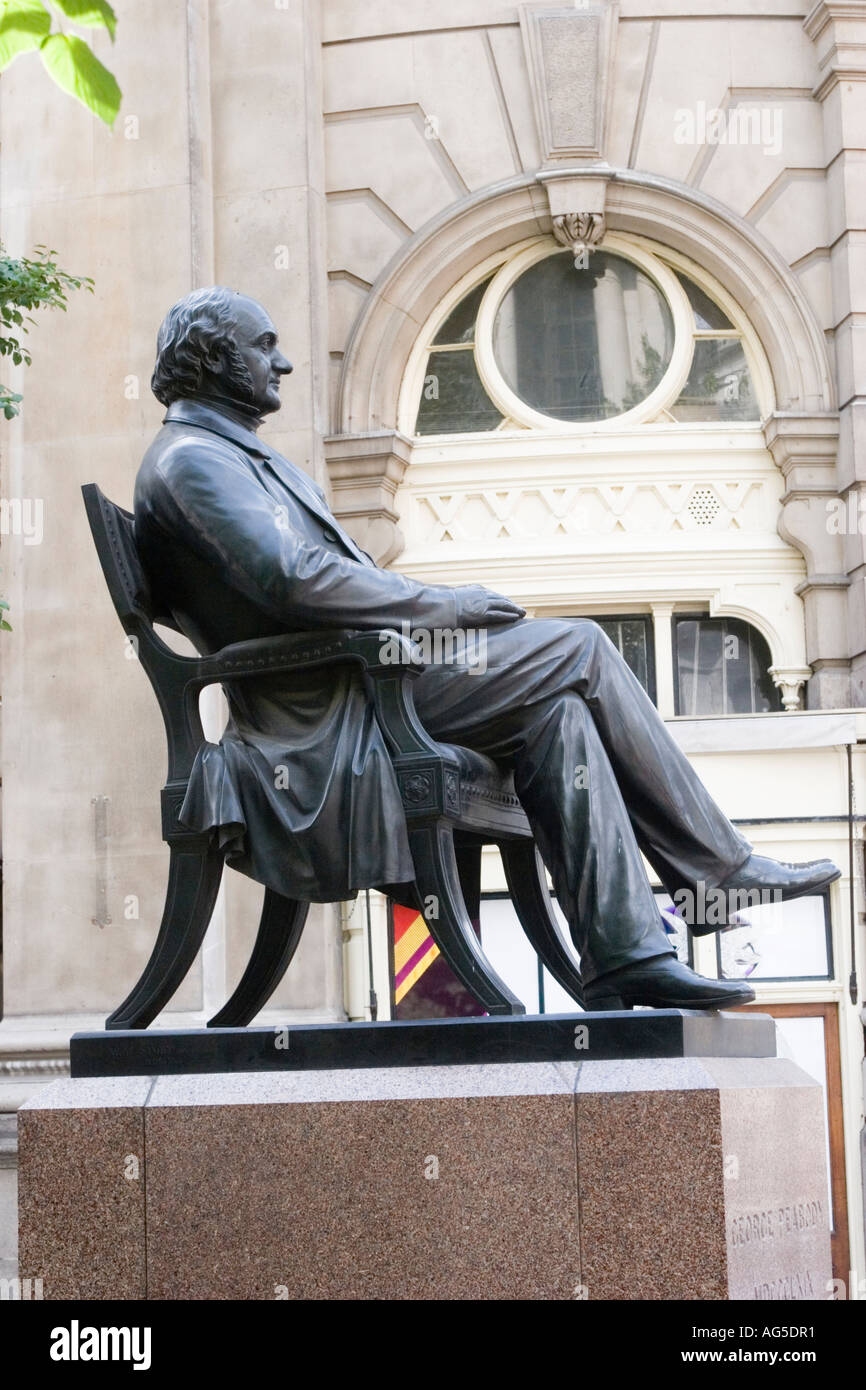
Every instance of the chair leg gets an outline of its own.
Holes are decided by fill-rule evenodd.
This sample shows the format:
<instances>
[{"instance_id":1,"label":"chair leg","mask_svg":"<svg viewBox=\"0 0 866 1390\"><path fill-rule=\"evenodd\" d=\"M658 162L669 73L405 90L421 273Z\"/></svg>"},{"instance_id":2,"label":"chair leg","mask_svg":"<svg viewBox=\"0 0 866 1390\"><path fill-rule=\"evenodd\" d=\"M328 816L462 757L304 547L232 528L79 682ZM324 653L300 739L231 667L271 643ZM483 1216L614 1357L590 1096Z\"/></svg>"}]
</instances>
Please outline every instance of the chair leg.
<instances>
[{"instance_id":1,"label":"chair leg","mask_svg":"<svg viewBox=\"0 0 866 1390\"><path fill-rule=\"evenodd\" d=\"M170 853L169 875L164 910L156 942L149 960L139 980L128 996L106 1021L106 1030L144 1029L152 1021L178 989L195 959L210 921L222 874L223 856L218 849L210 847L191 852L172 847Z\"/></svg>"},{"instance_id":2,"label":"chair leg","mask_svg":"<svg viewBox=\"0 0 866 1390\"><path fill-rule=\"evenodd\" d=\"M560 926L553 913L542 860L534 844L528 841L498 843L512 900L524 931L538 955L560 985L583 1007L582 979Z\"/></svg>"},{"instance_id":3,"label":"chair leg","mask_svg":"<svg viewBox=\"0 0 866 1390\"><path fill-rule=\"evenodd\" d=\"M455 839L455 856L463 900L470 920L475 924L480 921L481 875L481 864L482 846L480 842L461 843Z\"/></svg>"},{"instance_id":4,"label":"chair leg","mask_svg":"<svg viewBox=\"0 0 866 1390\"><path fill-rule=\"evenodd\" d=\"M485 1011L492 1015L525 1014L525 1007L497 975L484 954L467 912L461 889L452 830L448 823L438 822L410 829L409 839L416 875L416 884L424 916L431 934L450 967Z\"/></svg>"},{"instance_id":5,"label":"chair leg","mask_svg":"<svg viewBox=\"0 0 866 1390\"><path fill-rule=\"evenodd\" d=\"M228 1001L216 1015L208 1021L208 1027L245 1027L267 1002L282 979L294 955L300 941L308 913L309 904L288 898L270 889L266 889L256 940L250 958L240 982Z\"/></svg>"}]
</instances>

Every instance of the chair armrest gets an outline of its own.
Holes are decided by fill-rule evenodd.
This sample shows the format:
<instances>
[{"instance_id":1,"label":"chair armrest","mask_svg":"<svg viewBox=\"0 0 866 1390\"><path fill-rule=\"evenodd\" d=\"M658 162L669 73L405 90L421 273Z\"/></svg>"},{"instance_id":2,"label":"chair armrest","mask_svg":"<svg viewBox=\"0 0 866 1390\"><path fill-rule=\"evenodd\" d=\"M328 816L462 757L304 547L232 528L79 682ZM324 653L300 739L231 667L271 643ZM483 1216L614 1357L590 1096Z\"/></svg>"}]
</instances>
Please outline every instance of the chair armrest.
<instances>
[{"instance_id":1,"label":"chair armrest","mask_svg":"<svg viewBox=\"0 0 866 1390\"><path fill-rule=\"evenodd\" d=\"M345 661L355 662L375 676L380 672L392 674L396 668L406 674L420 674L424 667L419 657L419 649L403 636L389 630L363 632L335 630L328 632L289 634L235 643L199 660L194 684L200 687L217 682L273 673L305 670Z\"/></svg>"}]
</instances>

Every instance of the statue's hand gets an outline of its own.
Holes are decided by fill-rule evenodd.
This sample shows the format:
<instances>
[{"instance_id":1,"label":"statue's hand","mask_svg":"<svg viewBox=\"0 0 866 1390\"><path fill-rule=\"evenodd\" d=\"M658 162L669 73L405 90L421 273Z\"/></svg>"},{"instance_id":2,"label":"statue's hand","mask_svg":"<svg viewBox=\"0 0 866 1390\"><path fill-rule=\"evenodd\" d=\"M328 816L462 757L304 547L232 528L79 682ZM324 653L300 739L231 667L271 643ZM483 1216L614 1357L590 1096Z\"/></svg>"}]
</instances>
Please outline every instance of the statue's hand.
<instances>
[{"instance_id":1,"label":"statue's hand","mask_svg":"<svg viewBox=\"0 0 866 1390\"><path fill-rule=\"evenodd\" d=\"M526 610L504 596L479 585L466 585L457 587L457 603L458 623L463 626L488 627L513 622L523 618Z\"/></svg>"}]
</instances>

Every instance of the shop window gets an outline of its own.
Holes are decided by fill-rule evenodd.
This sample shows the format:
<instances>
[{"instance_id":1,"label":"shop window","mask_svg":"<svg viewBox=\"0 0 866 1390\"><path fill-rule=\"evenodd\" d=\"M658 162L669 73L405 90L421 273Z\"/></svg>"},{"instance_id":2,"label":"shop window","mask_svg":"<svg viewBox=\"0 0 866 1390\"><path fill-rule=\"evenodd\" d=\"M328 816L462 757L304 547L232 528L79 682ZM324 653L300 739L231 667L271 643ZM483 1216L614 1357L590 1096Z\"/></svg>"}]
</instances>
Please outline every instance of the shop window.
<instances>
[{"instance_id":1,"label":"shop window","mask_svg":"<svg viewBox=\"0 0 866 1390\"><path fill-rule=\"evenodd\" d=\"M752 982L832 978L833 972L829 903L828 895L809 896L787 902L773 902L771 893L761 902L756 889L751 895L743 895L742 910L737 914L744 919L744 924L717 935L718 972L721 978L747 978Z\"/></svg>"}]
</instances>

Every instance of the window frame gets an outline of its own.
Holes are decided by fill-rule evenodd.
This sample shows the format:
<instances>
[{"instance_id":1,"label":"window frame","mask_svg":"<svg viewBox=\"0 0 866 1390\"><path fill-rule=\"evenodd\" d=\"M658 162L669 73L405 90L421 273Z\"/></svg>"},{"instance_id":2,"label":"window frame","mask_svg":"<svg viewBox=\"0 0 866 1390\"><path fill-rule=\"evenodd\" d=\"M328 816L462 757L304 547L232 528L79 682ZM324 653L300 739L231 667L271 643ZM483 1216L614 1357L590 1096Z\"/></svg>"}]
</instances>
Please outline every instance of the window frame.
<instances>
[{"instance_id":1,"label":"window frame","mask_svg":"<svg viewBox=\"0 0 866 1390\"><path fill-rule=\"evenodd\" d=\"M530 428L557 428L569 433L583 433L644 422L678 399L688 378L693 352L694 314L684 289L668 266L636 244L609 233L596 248L634 264L655 283L667 302L673 320L674 342L670 360L660 382L637 406L605 419L571 422L540 412L527 404L508 385L498 366L493 347L493 330L496 316L507 293L524 273L545 259L571 254L553 239L545 238L507 261L493 277L482 299L476 323L475 350L478 371L488 396L504 416Z\"/></svg>"},{"instance_id":2,"label":"window frame","mask_svg":"<svg viewBox=\"0 0 866 1390\"><path fill-rule=\"evenodd\" d=\"M492 322L501 299L521 272L547 255L569 253L549 235L528 238L490 256L460 278L429 315L409 355L398 400L398 427L403 434L420 442L449 444L486 439L499 434L526 437L529 433L583 436L641 427L656 431L685 430L706 432L758 430L775 407L773 383L767 358L753 328L737 305L713 276L686 256L645 237L610 232L604 236L597 247L633 261L659 285L667 299L674 319L675 337L673 356L660 385L635 408L603 420L570 422L542 414L523 404L499 377L492 350ZM503 414L502 422L491 430L416 435L415 428L427 362L436 334L457 304L487 278L491 278L477 314L473 349L476 368L493 406ZM749 420L677 421L665 407L675 405L689 377L696 341L712 337L740 340L755 394L756 418ZM731 330L698 329L693 308L674 271L684 274L717 304L732 324Z\"/></svg>"},{"instance_id":3,"label":"window frame","mask_svg":"<svg viewBox=\"0 0 866 1390\"><path fill-rule=\"evenodd\" d=\"M836 978L833 944L832 924L829 888L822 892L809 896L820 897L823 901L823 910L827 972L820 975L790 975L749 977L750 983L762 985L785 984L799 985L804 983L827 984L833 983ZM715 933L716 975L721 980L738 977L728 977L723 974L722 951L722 940L721 933Z\"/></svg>"},{"instance_id":4,"label":"window frame","mask_svg":"<svg viewBox=\"0 0 866 1390\"><path fill-rule=\"evenodd\" d=\"M772 678L769 674L773 661L772 649L766 636L755 623L737 614L700 612L682 610L671 613L671 649L673 669L674 709L674 717L681 719L722 718L734 718L767 713L772 714L782 714L781 695L774 683L774 689L779 693L780 705L778 709L767 711L748 710L736 711L725 711L715 714L702 714L682 711L677 633L677 625L681 622L692 621L721 623L730 622L740 622L752 630L766 643L770 657L770 664L767 668L767 673L772 683Z\"/></svg>"}]
</instances>

